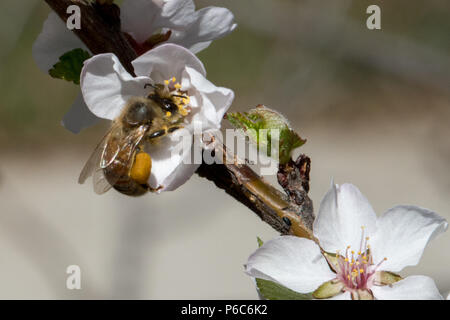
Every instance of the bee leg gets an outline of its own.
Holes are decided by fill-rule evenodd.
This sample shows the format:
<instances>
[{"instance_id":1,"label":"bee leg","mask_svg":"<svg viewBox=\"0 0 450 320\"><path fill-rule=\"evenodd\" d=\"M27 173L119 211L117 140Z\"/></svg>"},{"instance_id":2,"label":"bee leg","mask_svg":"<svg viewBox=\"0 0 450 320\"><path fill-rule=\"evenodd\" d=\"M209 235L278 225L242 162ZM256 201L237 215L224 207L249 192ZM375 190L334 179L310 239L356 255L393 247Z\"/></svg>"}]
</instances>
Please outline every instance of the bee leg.
<instances>
[{"instance_id":1,"label":"bee leg","mask_svg":"<svg viewBox=\"0 0 450 320\"><path fill-rule=\"evenodd\" d=\"M149 185L147 186L149 191L154 193L159 191L164 188L162 187L164 186L159 186L156 188L150 187Z\"/></svg>"},{"instance_id":2,"label":"bee leg","mask_svg":"<svg viewBox=\"0 0 450 320\"><path fill-rule=\"evenodd\" d=\"M149 135L148 134L148 139L154 139L162 136L166 134L167 130L165 129L161 129L163 130L159 130L154 132Z\"/></svg>"},{"instance_id":3,"label":"bee leg","mask_svg":"<svg viewBox=\"0 0 450 320\"><path fill-rule=\"evenodd\" d=\"M168 130L168 133L171 133L179 129L184 128L181 126L172 126L174 127L170 127Z\"/></svg>"},{"instance_id":4,"label":"bee leg","mask_svg":"<svg viewBox=\"0 0 450 320\"><path fill-rule=\"evenodd\" d=\"M158 88L154 85L149 83L147 83L144 85L144 89L146 89L148 87L153 87L151 88L156 89Z\"/></svg>"}]
</instances>

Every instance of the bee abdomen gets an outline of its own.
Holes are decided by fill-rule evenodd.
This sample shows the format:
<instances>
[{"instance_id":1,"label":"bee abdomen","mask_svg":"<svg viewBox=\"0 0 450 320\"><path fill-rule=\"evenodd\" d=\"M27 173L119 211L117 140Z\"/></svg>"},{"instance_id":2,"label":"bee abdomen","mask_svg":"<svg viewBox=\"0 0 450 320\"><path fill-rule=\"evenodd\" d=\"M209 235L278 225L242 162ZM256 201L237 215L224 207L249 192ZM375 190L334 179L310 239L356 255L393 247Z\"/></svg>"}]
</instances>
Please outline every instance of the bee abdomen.
<instances>
[{"instance_id":1,"label":"bee abdomen","mask_svg":"<svg viewBox=\"0 0 450 320\"><path fill-rule=\"evenodd\" d=\"M148 154L141 152L136 155L131 169L120 160L120 157L116 158L107 168L104 168L104 174L109 183L113 186L113 188L125 195L134 196L139 196L145 194L149 189L147 182L151 169L151 159Z\"/></svg>"},{"instance_id":2,"label":"bee abdomen","mask_svg":"<svg viewBox=\"0 0 450 320\"><path fill-rule=\"evenodd\" d=\"M128 179L120 180L116 182L113 187L116 190L122 193L123 194L130 196L139 196L144 194L148 192L148 186L146 185L142 185L138 183L132 179L128 177Z\"/></svg>"}]
</instances>

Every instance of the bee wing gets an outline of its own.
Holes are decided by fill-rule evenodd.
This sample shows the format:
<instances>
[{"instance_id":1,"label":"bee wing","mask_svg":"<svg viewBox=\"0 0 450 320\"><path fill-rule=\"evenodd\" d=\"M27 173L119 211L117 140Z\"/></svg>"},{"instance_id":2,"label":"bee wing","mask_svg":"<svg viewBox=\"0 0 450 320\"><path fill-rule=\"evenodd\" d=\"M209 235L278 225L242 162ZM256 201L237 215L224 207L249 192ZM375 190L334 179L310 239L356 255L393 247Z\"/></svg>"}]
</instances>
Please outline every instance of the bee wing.
<instances>
[{"instance_id":1,"label":"bee wing","mask_svg":"<svg viewBox=\"0 0 450 320\"><path fill-rule=\"evenodd\" d=\"M117 125L113 124L113 125L104 136L98 144L94 150L90 157L87 161L80 174L78 181L81 184L83 184L89 176L93 175L96 170L100 168L100 165L102 161L102 157L110 136L116 129L117 131Z\"/></svg>"},{"instance_id":2,"label":"bee wing","mask_svg":"<svg viewBox=\"0 0 450 320\"><path fill-rule=\"evenodd\" d=\"M149 129L148 125L143 125L125 135L121 131L121 127L113 124L112 127L99 144L86 164L80 175L79 183L83 183L91 174L93 177L94 191L98 194L102 194L109 190L121 177L127 174L129 169L133 162L132 158L136 149ZM115 174L107 179L104 174L104 169L109 167L115 161L119 161L122 165L117 167Z\"/></svg>"},{"instance_id":3,"label":"bee wing","mask_svg":"<svg viewBox=\"0 0 450 320\"><path fill-rule=\"evenodd\" d=\"M105 176L102 168L97 168L93 173L93 184L94 192L99 195L104 193L111 189L113 187L112 186L108 181Z\"/></svg>"}]
</instances>

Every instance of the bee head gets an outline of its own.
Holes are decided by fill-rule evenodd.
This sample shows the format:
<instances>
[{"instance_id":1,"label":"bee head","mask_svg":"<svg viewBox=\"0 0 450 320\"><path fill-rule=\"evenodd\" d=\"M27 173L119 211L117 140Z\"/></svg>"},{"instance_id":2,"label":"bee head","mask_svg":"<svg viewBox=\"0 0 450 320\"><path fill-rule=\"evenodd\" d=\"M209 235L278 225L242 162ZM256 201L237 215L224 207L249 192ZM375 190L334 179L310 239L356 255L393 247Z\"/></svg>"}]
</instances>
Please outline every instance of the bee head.
<instances>
[{"instance_id":1,"label":"bee head","mask_svg":"<svg viewBox=\"0 0 450 320\"><path fill-rule=\"evenodd\" d=\"M156 93L148 95L150 96L147 97L157 103L160 108L165 112L169 112L173 114L177 112L179 108L175 103L171 97L163 97L160 95Z\"/></svg>"}]
</instances>

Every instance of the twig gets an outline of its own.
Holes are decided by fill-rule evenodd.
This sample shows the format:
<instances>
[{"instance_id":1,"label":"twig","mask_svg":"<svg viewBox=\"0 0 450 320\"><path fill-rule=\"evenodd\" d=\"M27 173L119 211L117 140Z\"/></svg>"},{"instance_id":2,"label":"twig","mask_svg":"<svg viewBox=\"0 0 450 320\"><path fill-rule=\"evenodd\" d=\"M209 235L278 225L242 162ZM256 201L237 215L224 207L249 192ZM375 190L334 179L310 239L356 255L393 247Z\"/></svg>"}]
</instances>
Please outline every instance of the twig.
<instances>
[{"instance_id":1,"label":"twig","mask_svg":"<svg viewBox=\"0 0 450 320\"><path fill-rule=\"evenodd\" d=\"M93 54L97 54L110 52L115 54L130 74L134 75L134 71L131 62L138 56L124 35L120 30L120 10L118 6L114 4L100 4L96 2L91 2L84 0L45 0L48 5L58 14L63 21L67 21L68 16L67 9L70 5L76 5L80 8L81 14L81 29L74 29L73 31L83 42L90 50Z\"/></svg>"},{"instance_id":2,"label":"twig","mask_svg":"<svg viewBox=\"0 0 450 320\"><path fill-rule=\"evenodd\" d=\"M248 207L273 228L283 234L292 234L302 237L313 239L312 230L313 213L311 201L307 195L307 190L302 189L302 201L288 197L266 182L249 167L245 165L235 163L231 164L225 164L201 165L197 172L202 177L206 178ZM76 4L80 6L82 18L82 26L80 30L74 30L77 35L94 54L109 52L116 54L126 69L132 74L134 73L130 62L138 56L120 29L120 21L119 8L113 4L90 3L78 0L45 0L50 6L63 19L67 19L66 9L70 5Z\"/></svg>"}]
</instances>

